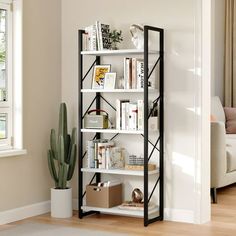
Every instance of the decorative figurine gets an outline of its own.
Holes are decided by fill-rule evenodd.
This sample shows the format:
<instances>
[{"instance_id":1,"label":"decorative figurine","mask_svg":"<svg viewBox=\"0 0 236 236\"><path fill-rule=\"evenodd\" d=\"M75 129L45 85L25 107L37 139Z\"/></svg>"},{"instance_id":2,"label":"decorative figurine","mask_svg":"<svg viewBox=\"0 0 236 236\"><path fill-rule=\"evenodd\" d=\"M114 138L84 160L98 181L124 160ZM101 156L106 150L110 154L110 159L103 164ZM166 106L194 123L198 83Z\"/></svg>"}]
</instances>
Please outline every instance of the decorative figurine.
<instances>
[{"instance_id":1,"label":"decorative figurine","mask_svg":"<svg viewBox=\"0 0 236 236\"><path fill-rule=\"evenodd\" d=\"M143 49L144 47L144 31L143 26L134 24L130 26L130 32L132 36L132 39L131 39L133 43L137 50L138 49Z\"/></svg>"},{"instance_id":2,"label":"decorative figurine","mask_svg":"<svg viewBox=\"0 0 236 236\"><path fill-rule=\"evenodd\" d=\"M135 203L142 203L143 198L143 194L141 190L137 188L135 188L132 193L132 201Z\"/></svg>"}]
</instances>

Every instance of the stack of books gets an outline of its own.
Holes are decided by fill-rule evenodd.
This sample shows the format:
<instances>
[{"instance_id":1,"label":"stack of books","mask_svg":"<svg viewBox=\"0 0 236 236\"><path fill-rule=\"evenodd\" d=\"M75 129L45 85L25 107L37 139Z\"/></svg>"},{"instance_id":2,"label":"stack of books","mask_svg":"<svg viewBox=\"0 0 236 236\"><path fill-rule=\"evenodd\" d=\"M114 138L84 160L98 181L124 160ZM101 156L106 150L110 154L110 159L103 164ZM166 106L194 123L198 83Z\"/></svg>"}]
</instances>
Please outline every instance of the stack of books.
<instances>
[{"instance_id":1,"label":"stack of books","mask_svg":"<svg viewBox=\"0 0 236 236\"><path fill-rule=\"evenodd\" d=\"M124 89L139 89L144 88L144 63L143 59L133 58L124 58Z\"/></svg>"},{"instance_id":2,"label":"stack of books","mask_svg":"<svg viewBox=\"0 0 236 236\"><path fill-rule=\"evenodd\" d=\"M129 100L121 100L117 99L116 102L116 129L121 130L143 130L144 126L143 121L144 117L144 111L143 113L144 107L144 102L143 100L139 100L136 102L132 102Z\"/></svg>"},{"instance_id":3,"label":"stack of books","mask_svg":"<svg viewBox=\"0 0 236 236\"><path fill-rule=\"evenodd\" d=\"M87 145L88 163L88 168L109 169L123 169L125 164L125 149L120 147L115 147L115 143L106 139L100 139L96 140L93 140L87 141Z\"/></svg>"},{"instance_id":4,"label":"stack of books","mask_svg":"<svg viewBox=\"0 0 236 236\"><path fill-rule=\"evenodd\" d=\"M110 26L106 24L102 24L101 22L97 21L96 20L95 24L89 26L85 28L85 33L83 36L83 50L87 51L106 50L110 49L111 47L111 43L109 35L110 31Z\"/></svg>"},{"instance_id":5,"label":"stack of books","mask_svg":"<svg viewBox=\"0 0 236 236\"><path fill-rule=\"evenodd\" d=\"M119 206L118 207L119 209L128 210L138 210L143 211L144 209L144 205L143 201L142 203L136 203L132 201L126 201ZM152 203L149 203L148 205L148 209L151 210L155 209L156 208L158 207Z\"/></svg>"}]
</instances>

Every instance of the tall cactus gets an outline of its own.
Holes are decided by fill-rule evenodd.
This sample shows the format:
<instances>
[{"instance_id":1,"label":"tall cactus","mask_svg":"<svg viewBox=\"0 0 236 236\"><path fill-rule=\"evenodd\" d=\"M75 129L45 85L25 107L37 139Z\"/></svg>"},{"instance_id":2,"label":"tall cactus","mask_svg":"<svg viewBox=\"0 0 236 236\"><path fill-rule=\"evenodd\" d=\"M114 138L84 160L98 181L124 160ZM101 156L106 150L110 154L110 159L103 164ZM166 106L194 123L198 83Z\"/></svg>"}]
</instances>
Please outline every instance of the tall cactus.
<instances>
[{"instance_id":1,"label":"tall cactus","mask_svg":"<svg viewBox=\"0 0 236 236\"><path fill-rule=\"evenodd\" d=\"M59 120L59 124L58 137L56 137L56 133L54 129L51 129L50 140L50 148L48 151L48 164L50 173L55 183L55 187L59 189L67 189L67 181L71 180L74 172L76 160L77 147L76 144L76 128L73 127L71 137L67 132L67 111L65 103L61 103L60 107Z\"/></svg>"}]
</instances>

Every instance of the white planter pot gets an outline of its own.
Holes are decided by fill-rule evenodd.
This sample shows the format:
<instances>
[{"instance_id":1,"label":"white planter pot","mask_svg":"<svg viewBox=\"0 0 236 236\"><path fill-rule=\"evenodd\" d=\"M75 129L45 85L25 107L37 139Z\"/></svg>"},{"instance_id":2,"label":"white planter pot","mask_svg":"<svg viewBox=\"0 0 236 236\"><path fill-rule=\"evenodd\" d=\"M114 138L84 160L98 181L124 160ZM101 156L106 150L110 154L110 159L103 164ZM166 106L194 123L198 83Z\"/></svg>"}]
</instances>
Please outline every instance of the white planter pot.
<instances>
[{"instance_id":1,"label":"white planter pot","mask_svg":"<svg viewBox=\"0 0 236 236\"><path fill-rule=\"evenodd\" d=\"M57 218L68 218L72 217L72 188L64 189L59 189L51 188L51 216Z\"/></svg>"}]
</instances>

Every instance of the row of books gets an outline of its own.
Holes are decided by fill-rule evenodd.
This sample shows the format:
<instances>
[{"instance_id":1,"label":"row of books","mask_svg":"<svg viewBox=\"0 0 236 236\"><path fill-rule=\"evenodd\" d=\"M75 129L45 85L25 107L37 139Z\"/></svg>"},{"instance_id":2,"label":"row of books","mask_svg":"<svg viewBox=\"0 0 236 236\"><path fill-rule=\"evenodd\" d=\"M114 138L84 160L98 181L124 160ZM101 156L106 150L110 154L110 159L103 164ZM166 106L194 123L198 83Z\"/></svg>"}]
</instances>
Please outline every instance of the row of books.
<instances>
[{"instance_id":1,"label":"row of books","mask_svg":"<svg viewBox=\"0 0 236 236\"><path fill-rule=\"evenodd\" d=\"M139 203L138 203L131 201L126 201L124 202L120 205L117 207L120 209L129 210L133 210L137 211L138 210L143 211L144 209L144 204L143 202ZM148 205L148 209L149 211L154 209L158 207L152 203L149 203Z\"/></svg>"},{"instance_id":2,"label":"row of books","mask_svg":"<svg viewBox=\"0 0 236 236\"><path fill-rule=\"evenodd\" d=\"M111 45L109 34L110 34L110 26L106 24L102 24L101 22L97 21L96 20L95 24L89 26L85 28L85 33L83 36L83 50L90 51L101 50L105 50L110 49Z\"/></svg>"},{"instance_id":3,"label":"row of books","mask_svg":"<svg viewBox=\"0 0 236 236\"><path fill-rule=\"evenodd\" d=\"M132 102L129 100L121 100L117 99L116 102L116 129L121 130L143 130L144 126L144 101L142 100L137 100L137 102Z\"/></svg>"},{"instance_id":4,"label":"row of books","mask_svg":"<svg viewBox=\"0 0 236 236\"><path fill-rule=\"evenodd\" d=\"M143 59L133 58L124 58L124 89L139 89L144 88L144 63Z\"/></svg>"},{"instance_id":5,"label":"row of books","mask_svg":"<svg viewBox=\"0 0 236 236\"><path fill-rule=\"evenodd\" d=\"M88 163L88 168L109 169L119 169L124 168L125 162L125 149L120 147L116 147L114 142L106 139L98 139L96 140L91 140L87 141L87 145Z\"/></svg>"}]
</instances>

